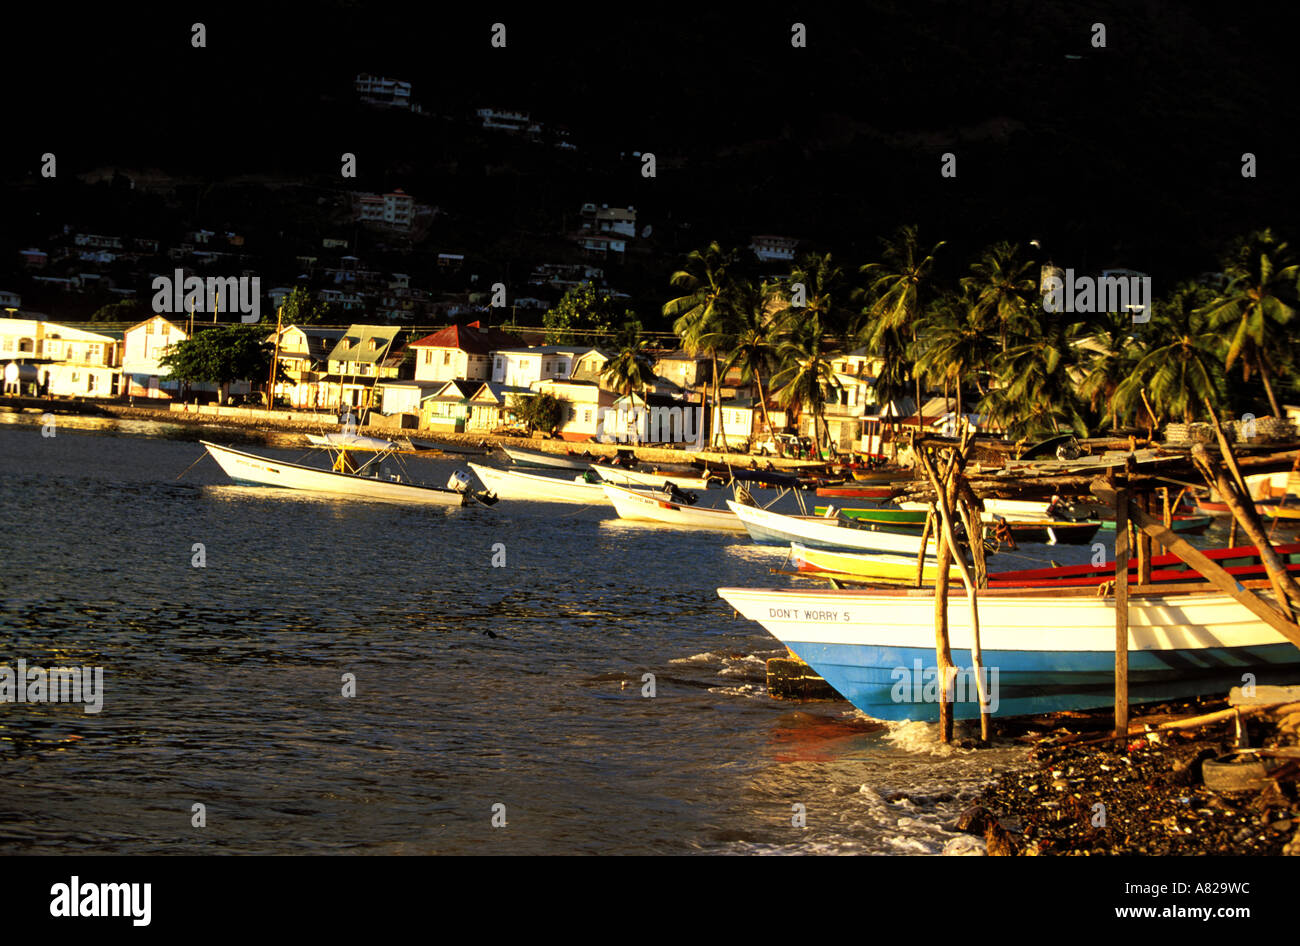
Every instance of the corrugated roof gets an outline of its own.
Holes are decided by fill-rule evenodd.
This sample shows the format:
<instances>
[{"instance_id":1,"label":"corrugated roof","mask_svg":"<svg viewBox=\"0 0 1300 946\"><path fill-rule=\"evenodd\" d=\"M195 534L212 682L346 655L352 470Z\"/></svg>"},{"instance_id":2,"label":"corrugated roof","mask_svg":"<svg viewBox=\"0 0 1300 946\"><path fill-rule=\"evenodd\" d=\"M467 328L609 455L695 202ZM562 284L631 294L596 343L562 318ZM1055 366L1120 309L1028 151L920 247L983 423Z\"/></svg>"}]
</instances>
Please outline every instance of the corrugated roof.
<instances>
[{"instance_id":1,"label":"corrugated roof","mask_svg":"<svg viewBox=\"0 0 1300 946\"><path fill-rule=\"evenodd\" d=\"M387 355L391 344L402 330L400 327L386 326L352 325L331 351L328 357L330 361L335 361L374 364ZM373 340L375 345L369 344Z\"/></svg>"},{"instance_id":2,"label":"corrugated roof","mask_svg":"<svg viewBox=\"0 0 1300 946\"><path fill-rule=\"evenodd\" d=\"M459 350L473 354L487 354L493 351L513 348L522 345L522 339L503 331L493 328L482 329L476 322L465 326L453 324L433 334L426 336L411 344L412 348L442 348Z\"/></svg>"}]
</instances>

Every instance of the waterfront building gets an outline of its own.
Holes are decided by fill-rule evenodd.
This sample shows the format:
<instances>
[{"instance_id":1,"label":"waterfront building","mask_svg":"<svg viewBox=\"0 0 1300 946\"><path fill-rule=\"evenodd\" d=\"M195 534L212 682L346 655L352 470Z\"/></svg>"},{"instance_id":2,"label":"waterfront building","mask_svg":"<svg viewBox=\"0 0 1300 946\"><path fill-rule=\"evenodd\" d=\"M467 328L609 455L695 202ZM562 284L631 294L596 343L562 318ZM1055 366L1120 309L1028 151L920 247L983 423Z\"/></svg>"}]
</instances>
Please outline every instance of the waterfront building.
<instances>
[{"instance_id":1,"label":"waterfront building","mask_svg":"<svg viewBox=\"0 0 1300 946\"><path fill-rule=\"evenodd\" d=\"M490 381L492 373L492 354L494 350L519 348L523 342L518 337L494 328L483 328L478 320L465 325L452 325L412 343L410 347L416 351L415 379L421 381L437 381L442 382L458 379L477 381Z\"/></svg>"}]
</instances>

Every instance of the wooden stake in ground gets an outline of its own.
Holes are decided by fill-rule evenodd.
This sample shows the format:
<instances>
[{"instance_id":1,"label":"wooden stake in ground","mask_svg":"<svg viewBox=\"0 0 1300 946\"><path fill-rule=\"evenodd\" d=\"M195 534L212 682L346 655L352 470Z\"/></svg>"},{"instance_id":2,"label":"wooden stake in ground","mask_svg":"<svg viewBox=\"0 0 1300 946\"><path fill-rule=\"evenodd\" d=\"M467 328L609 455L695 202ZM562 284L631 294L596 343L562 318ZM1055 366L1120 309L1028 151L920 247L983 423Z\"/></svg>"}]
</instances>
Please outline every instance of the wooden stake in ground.
<instances>
[{"instance_id":1,"label":"wooden stake in ground","mask_svg":"<svg viewBox=\"0 0 1300 946\"><path fill-rule=\"evenodd\" d=\"M957 496L958 457L954 457L947 472L947 482L941 482L927 453L922 448L916 455L935 491L941 527L940 540L956 551L955 561L965 585L970 608L972 672L975 678L980 705L981 738L986 741L990 738L991 732L988 708L990 704L983 667L978 615L977 590L968 566L956 545L952 508ZM944 629L946 638L946 586L945 582L944 595ZM966 447L966 441L963 437L962 450ZM980 541L977 536L970 541Z\"/></svg>"},{"instance_id":2,"label":"wooden stake in ground","mask_svg":"<svg viewBox=\"0 0 1300 946\"><path fill-rule=\"evenodd\" d=\"M939 686L939 725L941 743L950 744L953 736L952 704L949 699L949 687L951 680L952 659L949 641L947 617L947 603L949 575L952 559L952 551L944 532L940 531L937 538L937 566L934 597L935 603L935 630L936 664Z\"/></svg>"},{"instance_id":3,"label":"wooden stake in ground","mask_svg":"<svg viewBox=\"0 0 1300 946\"><path fill-rule=\"evenodd\" d=\"M1127 489L1119 488L1114 492L1114 505L1116 512L1115 583L1115 615L1116 623L1115 666L1115 734L1127 733L1129 712L1128 701L1128 616L1129 540L1129 506Z\"/></svg>"}]
</instances>

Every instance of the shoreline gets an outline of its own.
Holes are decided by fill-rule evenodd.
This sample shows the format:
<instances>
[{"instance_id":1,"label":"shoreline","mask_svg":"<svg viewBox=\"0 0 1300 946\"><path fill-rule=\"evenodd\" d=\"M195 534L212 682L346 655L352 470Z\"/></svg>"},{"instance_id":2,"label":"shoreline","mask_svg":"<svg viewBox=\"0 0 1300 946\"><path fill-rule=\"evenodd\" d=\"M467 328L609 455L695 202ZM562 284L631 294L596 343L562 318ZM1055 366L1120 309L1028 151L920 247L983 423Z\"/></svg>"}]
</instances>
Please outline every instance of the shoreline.
<instances>
[{"instance_id":1,"label":"shoreline","mask_svg":"<svg viewBox=\"0 0 1300 946\"><path fill-rule=\"evenodd\" d=\"M176 409L133 406L113 401L97 402L0 397L0 410L15 413L47 412L63 415L140 420L200 427L237 428L254 432L305 433L333 432L340 429L333 414L311 415L307 412L281 411L268 412L258 408L231 408L194 410L191 406L180 406ZM357 427L357 431L370 436L409 437L461 446L511 446L559 455L587 452L595 456L612 459L621 451L632 450L640 461L654 463L704 463L748 467L752 461L765 469L769 461L776 469L789 470L826 466L822 461L760 456L750 453L682 450L626 444L566 441L562 439L507 436L488 433L460 433L431 428L397 428L391 425L369 423Z\"/></svg>"}]
</instances>

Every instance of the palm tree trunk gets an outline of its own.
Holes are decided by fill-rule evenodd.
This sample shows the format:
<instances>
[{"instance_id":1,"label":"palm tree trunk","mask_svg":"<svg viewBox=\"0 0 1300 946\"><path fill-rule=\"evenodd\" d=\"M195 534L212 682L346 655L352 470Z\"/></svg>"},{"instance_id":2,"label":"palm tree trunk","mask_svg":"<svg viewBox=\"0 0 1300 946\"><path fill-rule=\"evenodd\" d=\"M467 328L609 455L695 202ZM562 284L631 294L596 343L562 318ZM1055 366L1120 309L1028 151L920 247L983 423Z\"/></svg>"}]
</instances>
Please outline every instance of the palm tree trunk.
<instances>
[{"instance_id":1,"label":"palm tree trunk","mask_svg":"<svg viewBox=\"0 0 1300 946\"><path fill-rule=\"evenodd\" d=\"M1265 360L1261 355L1257 355L1256 358L1257 365L1270 405L1273 417L1281 422L1283 415L1280 409L1272 386L1269 372Z\"/></svg>"},{"instance_id":2,"label":"palm tree trunk","mask_svg":"<svg viewBox=\"0 0 1300 946\"><path fill-rule=\"evenodd\" d=\"M760 405L769 436L774 434L766 404L766 399L763 390L761 378L761 373L756 367L755 372L756 385L758 390Z\"/></svg>"},{"instance_id":3,"label":"palm tree trunk","mask_svg":"<svg viewBox=\"0 0 1300 946\"><path fill-rule=\"evenodd\" d=\"M730 450L726 439L725 428L720 409L720 383L721 379L719 376L717 354L716 350L710 350L713 373L713 411L717 421L717 426L713 433L713 441L715 445L720 435L724 453Z\"/></svg>"}]
</instances>

